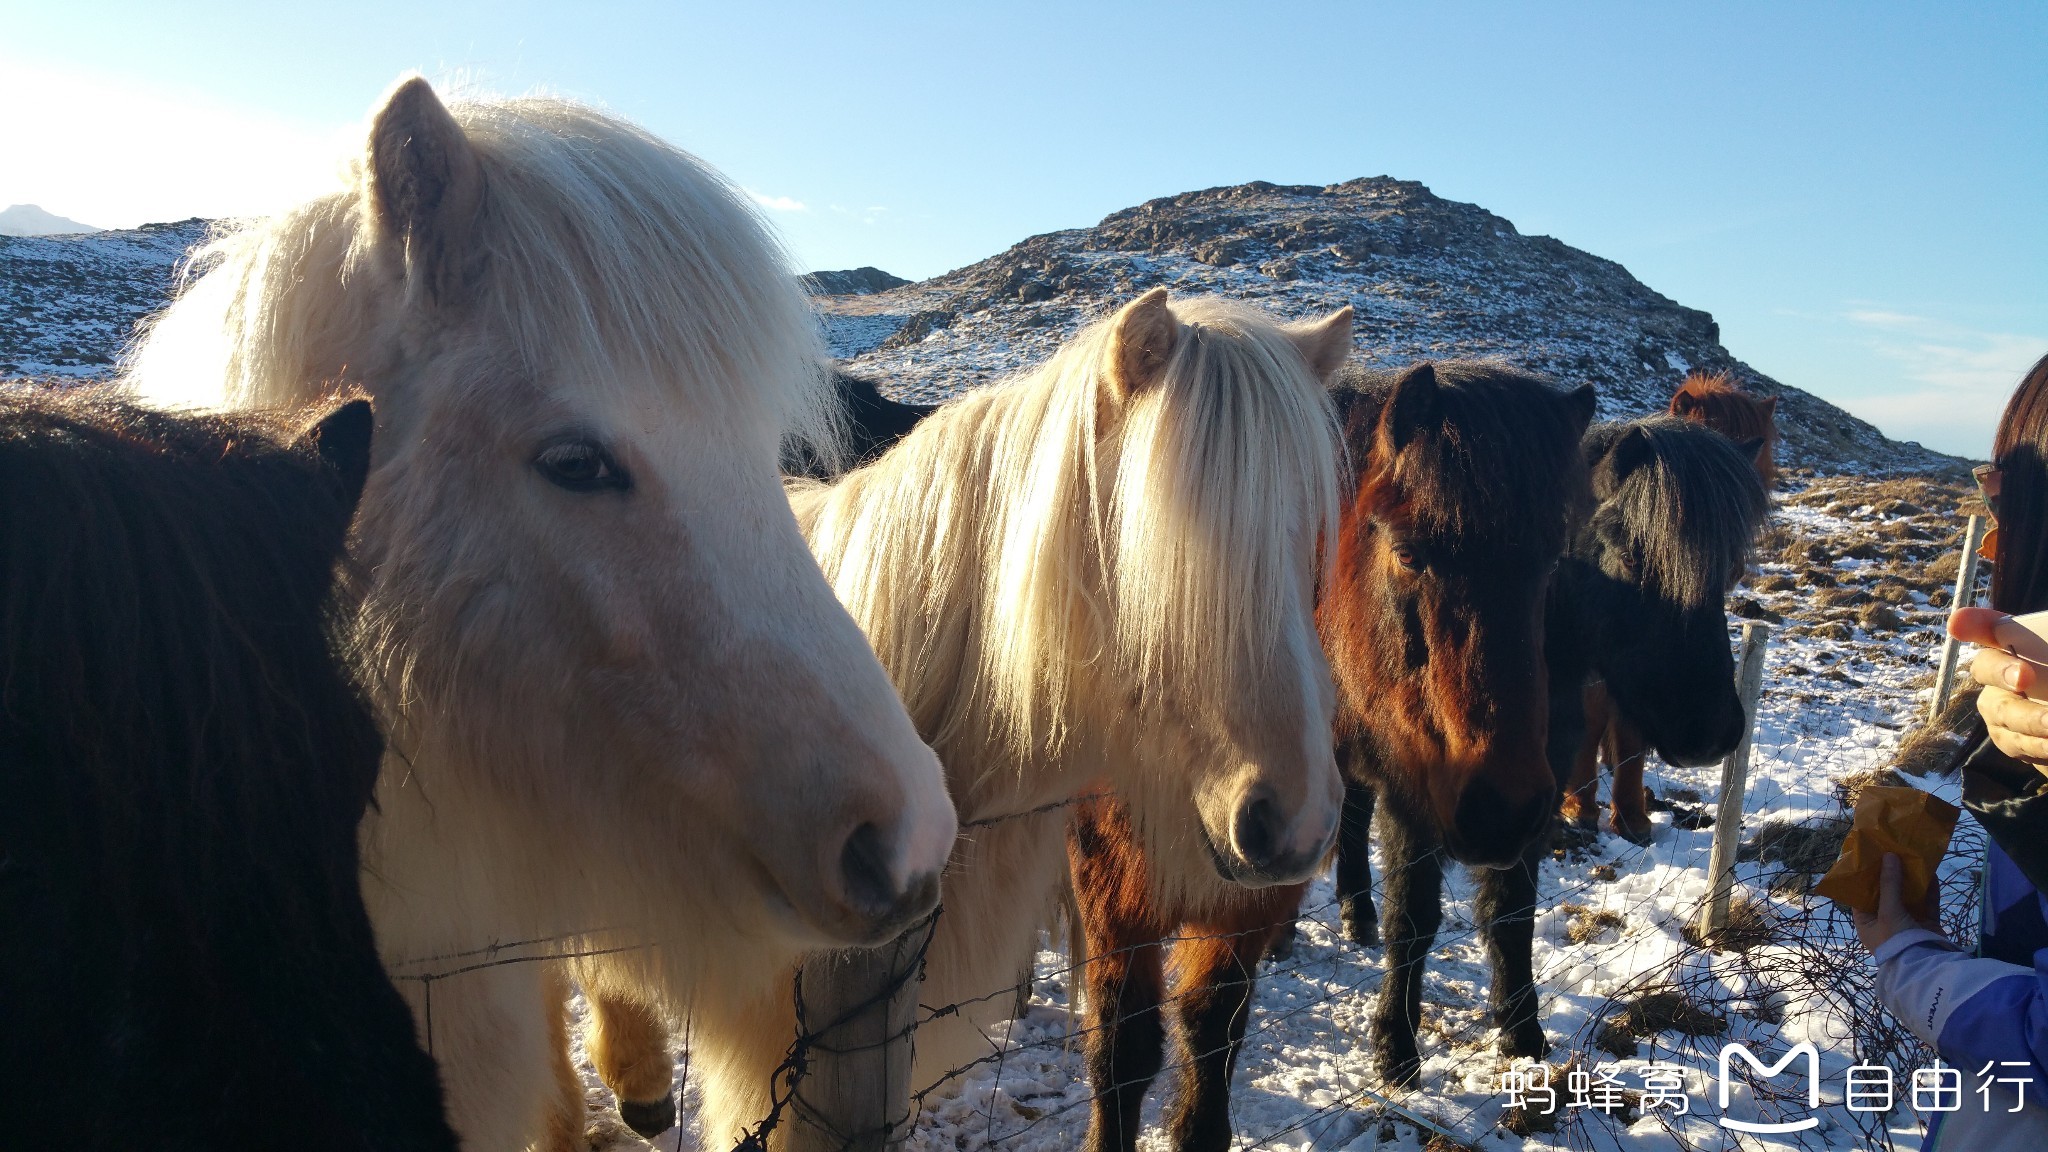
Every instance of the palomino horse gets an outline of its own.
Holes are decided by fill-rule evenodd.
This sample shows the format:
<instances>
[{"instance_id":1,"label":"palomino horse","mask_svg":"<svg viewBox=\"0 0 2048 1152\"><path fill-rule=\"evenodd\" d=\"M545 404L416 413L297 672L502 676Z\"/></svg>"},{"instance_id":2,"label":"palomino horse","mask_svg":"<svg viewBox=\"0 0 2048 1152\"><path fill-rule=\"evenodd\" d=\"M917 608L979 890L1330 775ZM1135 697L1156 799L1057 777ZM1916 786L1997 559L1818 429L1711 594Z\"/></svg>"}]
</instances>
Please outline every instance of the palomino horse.
<instances>
[{"instance_id":1,"label":"palomino horse","mask_svg":"<svg viewBox=\"0 0 2048 1152\"><path fill-rule=\"evenodd\" d=\"M1543 604L1550 576L1585 505L1587 480L1579 445L1595 406L1590 385L1565 394L1532 377L1490 363L1421 363L1399 375L1360 374L1339 394L1356 491L1336 536L1334 572L1319 596L1318 617L1341 699L1338 723L1351 803L1369 812L1377 790L1394 836L1482 865L1519 864L1522 846L1545 829L1557 792L1544 744L1547 707L1542 661ZM1170 942L1179 1037L1179 1087L1166 1117L1173 1148L1221 1150L1231 1145L1228 1086L1246 1027L1256 965L1275 935L1293 920L1306 884L1247 891L1220 884L1160 886L1123 802L1106 799L1078 812L1069 848L1087 947L1085 1033L1093 1100L1088 1148L1097 1152L1134 1149L1146 1087L1161 1068L1165 946ZM1516 885L1534 876L1514 867L1486 872L1482 903L1507 911L1534 898ZM1504 917L1486 926L1492 938L1519 930Z\"/></svg>"},{"instance_id":2,"label":"palomino horse","mask_svg":"<svg viewBox=\"0 0 2048 1152\"><path fill-rule=\"evenodd\" d=\"M216 261L145 339L133 367L151 395L189 398L213 374L236 406L286 405L341 380L373 393L380 425L353 553L369 577L361 641L392 741L364 837L364 891L386 964L411 992L466 1149L524 1148L556 1112L548 963L499 963L430 981L459 963L431 958L529 940L543 953L628 947L644 978L675 1002L755 1002L811 947L883 942L928 913L957 827L936 759L918 738L879 663L806 551L778 475L784 436L833 424L815 323L796 282L742 195L692 157L617 119L549 98L444 106L422 79L401 82L377 111L350 186L219 242L204 258ZM739 1043L706 1019L697 1036L707 1048Z\"/></svg>"},{"instance_id":3,"label":"palomino horse","mask_svg":"<svg viewBox=\"0 0 2048 1152\"><path fill-rule=\"evenodd\" d=\"M0 1085L0 1146L110 1148L137 1140L168 1149L294 1147L327 1150L454 1150L433 1066L380 962L358 884L357 827L370 801L382 748L374 716L333 645L349 610L336 597L336 567L370 460L371 409L358 399L314 419L163 416L91 391L0 390L0 861L0 1015L7 1027Z\"/></svg>"},{"instance_id":4,"label":"palomino horse","mask_svg":"<svg viewBox=\"0 0 2048 1152\"><path fill-rule=\"evenodd\" d=\"M914 1069L897 1025L906 999L856 1014L869 1050L845 1055L814 1047L799 1091L806 1107L795 1145L876 1139L906 1118L908 1087L992 1052L984 1027L1009 1013L1011 997L988 995L1013 984L1063 883L1065 803L1106 784L1172 821L1154 830L1155 869L1170 882L1268 884L1299 881L1319 862L1334 831L1341 792L1329 744L1333 692L1312 619L1318 536L1336 527L1339 444L1324 383L1350 352L1350 309L1313 323L1283 326L1253 307L1212 299L1173 302L1158 288L1079 335L1047 363L1012 383L960 398L932 414L881 459L830 486L796 485L791 499L830 581L867 632L920 728L940 754L964 829L945 874L945 906L924 959L923 1006L966 1005L916 1026ZM717 1145L769 1114L772 1075L798 1029L788 988L757 1008L759 1047L748 1062L717 1060L706 1070L704 1139ZM818 1020L888 997L889 964L843 957L804 968L804 996ZM654 1062L610 1045L611 1058L652 1068Z\"/></svg>"},{"instance_id":5,"label":"palomino horse","mask_svg":"<svg viewBox=\"0 0 2048 1152\"><path fill-rule=\"evenodd\" d=\"M1562 815L1569 824L1586 830L1593 827L1597 813L1597 780L1599 759L1604 755L1613 775L1608 828L1635 844L1649 844L1651 835L1643 778L1648 746L1626 716L1616 712L1603 684L1589 684L1585 690L1587 733L1578 752L1562 805ZM1776 397L1755 397L1737 387L1727 375L1691 373L1670 400L1670 415L1700 423L1741 444L1756 444L1754 466L1767 494L1775 485Z\"/></svg>"},{"instance_id":6,"label":"palomino horse","mask_svg":"<svg viewBox=\"0 0 2048 1152\"><path fill-rule=\"evenodd\" d=\"M1571 687L1604 678L1617 704L1670 763L1691 766L1713 763L1735 747L1747 722L1735 689L1723 599L1744 570L1768 504L1752 465L1753 451L1689 422L1660 418L1594 425L1582 443L1596 506L1575 532L1545 603L1544 652L1549 691L1548 759L1558 781L1566 780L1586 731L1583 697ZM1441 917L1432 845L1400 836L1398 822L1382 820L1382 848L1389 873L1386 899L1395 916L1387 931L1387 971L1373 1028L1377 1062L1390 1081L1413 1084L1420 1070L1414 1030L1419 1022L1422 963ZM1482 900L1482 913L1512 930L1490 933L1496 1011L1504 1054L1536 1057L1548 1049L1537 1018L1532 968L1535 867L1544 842L1538 838L1507 872L1513 902ZM1352 824L1340 838L1340 851L1359 862L1349 869L1340 863L1340 891L1354 938L1377 934L1363 828ZM1348 805L1347 824L1358 814Z\"/></svg>"}]
</instances>

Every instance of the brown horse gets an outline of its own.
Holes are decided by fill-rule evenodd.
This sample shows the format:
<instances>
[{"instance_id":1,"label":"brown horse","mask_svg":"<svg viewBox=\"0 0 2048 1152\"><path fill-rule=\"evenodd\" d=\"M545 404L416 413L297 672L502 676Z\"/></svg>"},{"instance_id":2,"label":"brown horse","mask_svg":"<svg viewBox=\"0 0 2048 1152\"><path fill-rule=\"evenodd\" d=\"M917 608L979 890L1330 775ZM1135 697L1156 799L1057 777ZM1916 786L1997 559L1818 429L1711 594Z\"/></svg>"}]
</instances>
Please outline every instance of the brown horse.
<instances>
[{"instance_id":1,"label":"brown horse","mask_svg":"<svg viewBox=\"0 0 2048 1152\"><path fill-rule=\"evenodd\" d=\"M1597 776L1603 755L1613 775L1608 829L1627 840L1644 846L1652 840L1643 777L1648 746L1635 726L1615 709L1603 682L1588 685L1584 690L1586 733L1577 754L1561 808L1565 821L1581 829L1593 829L1597 816ZM1695 372L1689 374L1670 400L1669 414L1710 427L1739 444L1755 444L1754 468L1767 494L1775 486L1776 397L1757 397L1743 390L1726 374Z\"/></svg>"},{"instance_id":2,"label":"brown horse","mask_svg":"<svg viewBox=\"0 0 2048 1152\"><path fill-rule=\"evenodd\" d=\"M1356 493L1341 523L1317 616L1341 696L1339 759L1347 768L1347 807L1384 795L1387 821L1461 860L1488 866L1483 906L1521 915L1495 917L1487 931L1529 934L1534 872L1514 867L1547 824L1558 784L1546 757L1543 626L1546 589L1588 485L1579 443L1595 408L1590 386L1565 394L1530 376L1488 363L1418 364L1399 376L1359 374L1339 393ZM1180 1023L1181 1083L1168 1120L1176 1149L1222 1149L1229 1145L1228 1083L1246 1025L1256 963L1295 914L1305 884L1256 889L1160 884L1148 864L1147 829L1168 821L1108 800L1079 812L1071 829L1069 854L1089 959L1085 964L1087 1063L1095 1094L1088 1144L1094 1150L1133 1148L1145 1089L1161 1067L1165 947L1173 933L1174 998ZM1429 899L1435 901L1436 862L1430 854L1407 875L1428 875ZM1399 994L1382 1000L1381 1014L1415 1012ZM1511 1008L1496 995L1505 1027ZM1517 1032L1517 1051L1535 1046Z\"/></svg>"}]
</instances>

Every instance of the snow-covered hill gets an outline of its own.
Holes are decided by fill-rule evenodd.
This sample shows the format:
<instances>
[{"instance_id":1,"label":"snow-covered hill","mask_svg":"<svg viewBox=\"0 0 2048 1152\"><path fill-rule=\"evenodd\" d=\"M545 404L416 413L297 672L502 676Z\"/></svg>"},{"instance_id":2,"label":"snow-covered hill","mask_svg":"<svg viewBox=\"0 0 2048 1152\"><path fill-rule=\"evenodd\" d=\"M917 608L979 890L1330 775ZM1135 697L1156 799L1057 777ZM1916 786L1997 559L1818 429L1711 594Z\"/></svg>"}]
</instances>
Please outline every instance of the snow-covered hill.
<instances>
[{"instance_id":1,"label":"snow-covered hill","mask_svg":"<svg viewBox=\"0 0 2048 1152\"><path fill-rule=\"evenodd\" d=\"M146 225L138 229L52 237L0 237L0 376L96 376L110 373L121 349L139 320L163 306L170 297L177 263L188 249L204 238L210 225L202 220Z\"/></svg>"},{"instance_id":2,"label":"snow-covered hill","mask_svg":"<svg viewBox=\"0 0 2048 1152\"><path fill-rule=\"evenodd\" d=\"M1358 347L1368 360L1394 364L1422 357L1499 356L1571 383L1594 382L1606 418L1661 409L1688 369L1731 371L1757 392L1778 395L1784 462L1832 471L1955 470L1955 459L1888 439L1867 422L1746 366L1724 348L1711 315L1680 305L1639 282L1620 265L1543 236L1524 236L1508 221L1479 207L1440 199L1419 183L1378 177L1322 187L1249 184L1170 196L1112 214L1095 226L1032 237L998 255L930 280L870 295L821 298L834 355L909 399L935 401L1043 358L1079 325L1154 285L1263 301L1289 314L1305 315L1350 303L1358 310Z\"/></svg>"}]
</instances>

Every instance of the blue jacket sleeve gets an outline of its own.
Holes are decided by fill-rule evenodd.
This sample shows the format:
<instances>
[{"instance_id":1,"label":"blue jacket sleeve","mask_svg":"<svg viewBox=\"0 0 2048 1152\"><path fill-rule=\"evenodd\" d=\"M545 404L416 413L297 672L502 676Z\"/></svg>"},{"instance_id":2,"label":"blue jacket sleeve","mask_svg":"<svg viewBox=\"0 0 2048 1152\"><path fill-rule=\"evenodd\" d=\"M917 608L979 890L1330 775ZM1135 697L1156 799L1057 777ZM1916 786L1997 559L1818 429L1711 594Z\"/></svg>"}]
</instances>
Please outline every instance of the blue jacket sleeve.
<instances>
[{"instance_id":1,"label":"blue jacket sleeve","mask_svg":"<svg viewBox=\"0 0 2048 1152\"><path fill-rule=\"evenodd\" d=\"M2048 1082L2048 972L2042 964L2048 953L2037 953L2033 968L1967 955L1936 932L1916 929L1894 935L1874 952L1879 1000L1918 1037L1935 1048L1944 1061L1973 1074L1987 1062L2024 1061L2032 1064L2037 1083Z\"/></svg>"}]
</instances>

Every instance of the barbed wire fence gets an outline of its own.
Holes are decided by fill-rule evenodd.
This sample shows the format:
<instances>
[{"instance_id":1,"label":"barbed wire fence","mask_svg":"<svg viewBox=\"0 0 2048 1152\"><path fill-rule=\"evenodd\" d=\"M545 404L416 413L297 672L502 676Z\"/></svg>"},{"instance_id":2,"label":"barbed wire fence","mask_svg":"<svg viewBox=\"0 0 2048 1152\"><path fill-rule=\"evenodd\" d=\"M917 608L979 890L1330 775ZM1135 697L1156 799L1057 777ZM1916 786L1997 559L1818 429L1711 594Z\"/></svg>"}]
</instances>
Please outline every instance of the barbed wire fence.
<instances>
[{"instance_id":1,"label":"barbed wire fence","mask_svg":"<svg viewBox=\"0 0 2048 1152\"><path fill-rule=\"evenodd\" d=\"M1639 1039L1653 1045L1652 1058L1711 1062L1733 1016L1766 1026L1781 1021L1787 1003L1820 1007L1858 1063L1887 1065L1898 1079L1932 1062L1933 1054L1877 1004L1872 971L1844 915L1830 902L1797 891L1769 900L1744 892L1752 918L1736 930L1750 937L1719 949L1694 939L1613 989L1574 1034L1551 1037L1567 1068L1602 1055L1625 1061ZM1068 1024L1035 1038L1012 1024L996 1030L988 1053L942 1073L908 1093L908 1111L875 1131L834 1132L832 1117L806 1100L802 1091L814 1057L914 1044L918 1026L994 1003L1022 1003L1036 990L1057 989L1071 1008L1088 968L1140 948L1228 938L1242 933L1183 933L1158 942L1035 968L1030 979L946 1005L918 1007L910 1024L860 1045L835 1044L834 1032L920 982L942 908L905 935L914 942L873 995L824 1018L815 1017L799 972L792 983L800 1028L774 1074L770 1113L734 1147L736 1152L766 1152L780 1127L798 1117L844 1151L892 1146L906 1136L937 1099L990 1069L979 1132L965 1132L962 1148L1015 1149L1094 1102L1095 1094L1063 1092L1047 1107L1008 1094L1001 1074L1008 1063L1037 1053L1065 1062L1095 1030L1070 1012ZM1369 1084L1343 1093L1268 1131L1238 1133L1237 1149L1260 1149L1356 1114L1367 1124L1406 1124L1437 1148L1472 1147L1505 1117L1489 1090L1476 1105L1448 1109ZM559 962L657 947L647 942L590 947L618 930L601 928L425 956L393 966L393 979L420 984L424 1001L424 1042L434 1049L432 996L435 984L497 966ZM1378 991L1383 965L1360 962L1355 973L1326 984L1321 994L1253 1017L1241 1045L1246 1054L1304 1015L1344 1002L1363 1004ZM1599 1127L1620 1128L1655 1114L1679 1149L1708 1146L1685 1117L1631 1109L1560 1111L1548 1138L1553 1147L1593 1150ZM1656 862L1656 849L1630 846L1605 859L1560 848L1555 857L1591 865L1584 876L1547 893L1536 911L1573 906L1611 884L1617 871ZM1960 941L1973 937L1977 894L1976 871L1962 865L1943 870L1944 926ZM1680 1025L1635 1036L1616 1028L1638 1003L1677 998ZM1803 1109L1804 1096L1751 1074L1744 1080L1759 1109ZM1305 948L1294 957L1260 964L1256 979L1270 980L1331 966L1330 957ZM1487 925L1446 920L1427 955L1435 963L1480 935ZM1622 918L1670 919L1651 891L1600 908ZM1866 1148L1891 1148L1885 1114L1849 1113ZM1983 834L1968 819L1959 824L1951 861L1981 860ZM1846 819L1839 812L1816 814L1795 828L1837 841ZM1576 943L1570 956L1592 959L1639 944L1624 932L1614 941ZM1162 1061L1155 1083L1220 1050L1186 1051L1182 1045ZM1342 903L1334 898L1300 909L1297 919L1329 924ZM1778 1138L1800 1148L1827 1148L1827 1132ZM1158 1002L1165 1018L1189 993L1168 988ZM1537 972L1538 995L1555 1000L1546 983L1555 971ZM1392 872L1375 873L1376 902ZM1714 1127L1711 1146L1720 1147L1730 1134ZM1780 875L1803 875L1795 865Z\"/></svg>"},{"instance_id":2,"label":"barbed wire fence","mask_svg":"<svg viewBox=\"0 0 2048 1152\"><path fill-rule=\"evenodd\" d=\"M913 943L870 996L823 1018L815 1015L800 972L793 979L798 1031L774 1075L770 1113L734 1147L736 1152L766 1152L780 1127L797 1119L830 1138L821 1146L847 1151L895 1146L941 1098L989 1070L979 1132L961 1133L961 1149L1020 1149L1095 1101L1094 1093L1059 1092L1049 1105L1010 1094L1002 1076L1007 1063L1039 1055L1065 1063L1094 1031L1072 1010L1089 966L1108 963L1140 948L1228 938L1245 933L1182 933L1151 944L1035 967L1029 979L946 1005L919 1005L909 1023L858 1045L833 1039L849 1022L886 1004L921 980L942 908L904 936ZM1653 1045L1653 1058L1710 1063L1736 1016L1765 1027L1782 1021L1784 1005L1796 1003L1834 1023L1857 1063L1887 1065L1900 1081L1934 1055L1877 1004L1872 971L1845 917L1832 903L1796 889L1760 896L1746 887L1739 899L1750 917L1720 949L1694 939L1614 988L1574 1034L1550 1037L1566 1068L1600 1058L1631 1059L1638 1040ZM1022 1004L1043 990L1056 990L1069 1008L1066 1024L1034 1037L1016 1021L992 1031L991 1050L910 1090L907 1111L873 1131L835 1132L833 1117L804 1098L813 1058L914 1045L918 1027L993 1004ZM1237 1149L1261 1149L1343 1119L1410 1126L1436 1149L1470 1148L1507 1117L1491 1090L1475 1105L1448 1108L1383 1087L1364 1084L1265 1132L1238 1132ZM394 979L422 987L425 1044L434 1048L433 993L435 984L493 967L565 961L653 948L654 943L593 944L619 935L612 927L428 955L392 966ZM1647 916L1651 922L1691 921L1694 909L1666 912L1653 889L1619 902L1589 899L1637 864L1679 865L1669 839L1649 848L1628 845L1609 857L1561 847L1553 857L1590 867L1560 888L1546 888L1537 913L1595 903L1624 923ZM1252 1017L1241 1050L1248 1054L1299 1018L1343 1002L1362 1007L1378 991L1384 964L1360 961L1353 972L1323 983L1322 993ZM1942 881L1945 927L1960 941L1974 936L1977 883L1967 862L1982 859L1982 833L1967 818L1960 825ZM1547 1137L1553 1147L1589 1150L1613 1143L1596 1139L1599 1127L1622 1128L1654 1114L1637 1108L1560 1110ZM1302 949L1292 958L1266 960L1255 972L1261 982L1334 966L1323 950ZM1486 924L1446 919L1425 961L1438 964L1485 931ZM1676 1025L1632 1035L1626 1030L1634 1007L1652 999L1678 1006ZM1803 1109L1805 1098L1752 1074L1744 1080L1759 1109ZM1815 814L1779 836L1808 832L1832 846L1847 825L1841 810ZM1891 1148L1886 1115L1850 1112L1866 1148ZM1577 942L1567 956L1590 961L1642 943L1623 930L1615 940ZM1154 1081L1164 1087L1173 1074L1222 1050L1186 1051L1184 1044L1171 1048ZM1708 1146L1681 1116L1654 1113L1680 1149ZM1333 898L1300 909L1296 919L1330 925L1342 901ZM1819 1152L1829 1136L1823 1132L1777 1138ZM1164 1020L1189 993L1169 986L1158 1002ZM1554 1002L1553 969L1537 972L1538 996ZM1790 863L1780 876L1801 877L1810 861ZM1393 872L1375 872L1376 904ZM1714 1127L1711 1146L1720 1147L1730 1134Z\"/></svg>"}]
</instances>

